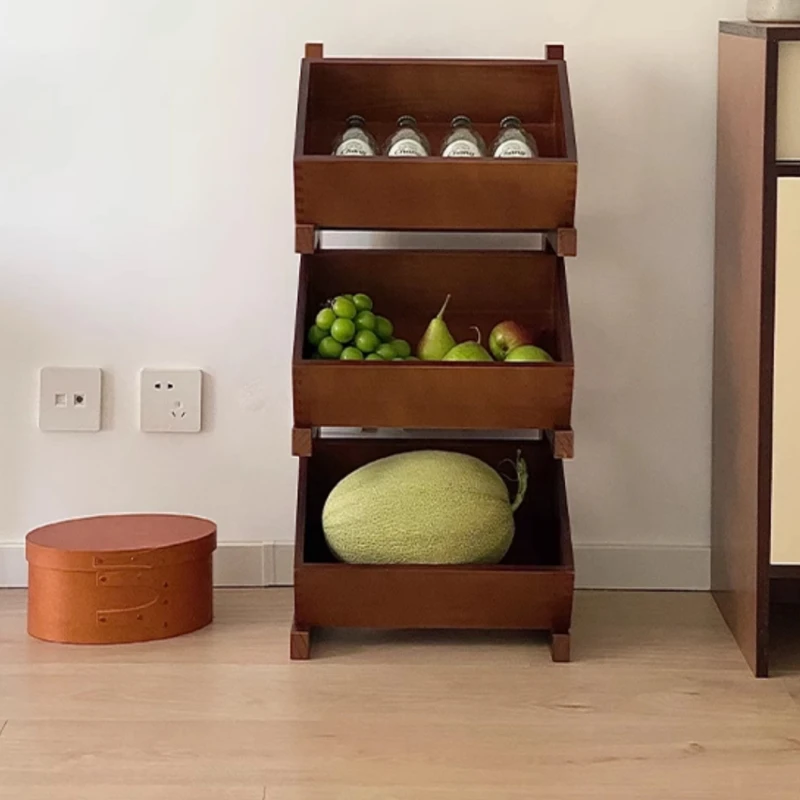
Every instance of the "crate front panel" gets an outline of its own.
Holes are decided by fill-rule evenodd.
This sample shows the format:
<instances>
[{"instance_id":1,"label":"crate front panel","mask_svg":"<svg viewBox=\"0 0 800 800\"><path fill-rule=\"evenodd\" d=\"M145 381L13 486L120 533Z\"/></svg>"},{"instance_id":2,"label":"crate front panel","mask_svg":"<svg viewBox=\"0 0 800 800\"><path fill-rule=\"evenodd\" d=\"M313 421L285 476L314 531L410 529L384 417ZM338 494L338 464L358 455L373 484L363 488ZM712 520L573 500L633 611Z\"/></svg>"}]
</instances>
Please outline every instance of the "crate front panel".
<instances>
[{"instance_id":1,"label":"crate front panel","mask_svg":"<svg viewBox=\"0 0 800 800\"><path fill-rule=\"evenodd\" d=\"M533 442L434 442L434 448L471 454L503 472L503 462L521 449L530 470L529 491L515 517L516 532L512 548L501 565L432 566L420 565L390 566L349 565L337 562L327 546L321 526L321 515L326 497L339 480L357 467L398 452L428 448L430 442L322 440L315 449L314 456L301 462L298 510L295 582L296 619L304 624L324 626L396 628L499 628L569 630L574 582L574 568L562 464L552 459L546 444Z\"/></svg>"},{"instance_id":2,"label":"crate front panel","mask_svg":"<svg viewBox=\"0 0 800 800\"><path fill-rule=\"evenodd\" d=\"M296 221L328 228L440 230L547 230L574 225L577 161L565 63L561 62L321 60L305 61L302 69L295 163ZM489 146L499 131L499 121L508 114L518 115L537 140L541 158L532 160L444 159L437 157L454 115L467 113ZM393 132L399 115L412 113L430 142L433 156L425 159L339 158L331 156L332 143L343 128L345 119L354 112L363 115L380 145Z\"/></svg>"},{"instance_id":3,"label":"crate front panel","mask_svg":"<svg viewBox=\"0 0 800 800\"><path fill-rule=\"evenodd\" d=\"M404 428L551 429L570 426L574 370L564 262L548 254L508 253L361 251L332 251L302 258L293 370L295 426L340 426ZM305 342L306 333L323 302L337 294L364 291L373 298L376 312L393 320L396 337L407 339L414 348L449 292L453 294L445 318L457 342L476 338L472 326L478 326L485 344L492 327L503 320L514 320L526 327L557 362L552 364L456 363L428 362L329 362L310 359Z\"/></svg>"}]
</instances>

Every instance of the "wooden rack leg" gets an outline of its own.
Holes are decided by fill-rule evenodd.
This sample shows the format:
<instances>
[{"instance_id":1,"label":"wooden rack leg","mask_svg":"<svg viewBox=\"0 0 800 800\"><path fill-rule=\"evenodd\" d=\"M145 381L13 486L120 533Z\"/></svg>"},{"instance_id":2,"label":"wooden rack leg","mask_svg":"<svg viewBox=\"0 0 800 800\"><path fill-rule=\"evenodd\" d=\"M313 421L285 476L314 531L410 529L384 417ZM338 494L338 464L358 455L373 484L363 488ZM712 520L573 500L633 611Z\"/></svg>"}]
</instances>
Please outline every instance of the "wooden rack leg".
<instances>
[{"instance_id":1,"label":"wooden rack leg","mask_svg":"<svg viewBox=\"0 0 800 800\"><path fill-rule=\"evenodd\" d=\"M318 243L318 231L314 225L301 223L296 225L295 236L295 251L299 254L312 254L316 251Z\"/></svg>"},{"instance_id":2,"label":"wooden rack leg","mask_svg":"<svg viewBox=\"0 0 800 800\"><path fill-rule=\"evenodd\" d=\"M563 44L546 44L546 60L564 60L565 56L565 49Z\"/></svg>"},{"instance_id":3,"label":"wooden rack leg","mask_svg":"<svg viewBox=\"0 0 800 800\"><path fill-rule=\"evenodd\" d=\"M575 447L574 442L574 432L570 427L569 429L547 430L546 434L552 450L553 457L560 460L569 460L574 458Z\"/></svg>"},{"instance_id":4,"label":"wooden rack leg","mask_svg":"<svg viewBox=\"0 0 800 800\"><path fill-rule=\"evenodd\" d=\"M292 456L307 458L312 455L314 434L315 432L313 428L300 428L294 427L292 430Z\"/></svg>"},{"instance_id":5,"label":"wooden rack leg","mask_svg":"<svg viewBox=\"0 0 800 800\"><path fill-rule=\"evenodd\" d=\"M570 633L561 633L551 632L551 641L552 661L555 663L567 663L571 661L570 646Z\"/></svg>"},{"instance_id":6,"label":"wooden rack leg","mask_svg":"<svg viewBox=\"0 0 800 800\"><path fill-rule=\"evenodd\" d=\"M563 257L573 257L577 255L577 230L574 228L560 228L546 233L546 239L549 246L556 255Z\"/></svg>"},{"instance_id":7,"label":"wooden rack leg","mask_svg":"<svg viewBox=\"0 0 800 800\"><path fill-rule=\"evenodd\" d=\"M291 660L306 660L310 659L311 651L311 631L310 627L304 626L293 620L290 636L290 656Z\"/></svg>"},{"instance_id":8,"label":"wooden rack leg","mask_svg":"<svg viewBox=\"0 0 800 800\"><path fill-rule=\"evenodd\" d=\"M305 44L305 57L311 59L324 58L324 50L323 43L312 43L310 42Z\"/></svg>"}]
</instances>

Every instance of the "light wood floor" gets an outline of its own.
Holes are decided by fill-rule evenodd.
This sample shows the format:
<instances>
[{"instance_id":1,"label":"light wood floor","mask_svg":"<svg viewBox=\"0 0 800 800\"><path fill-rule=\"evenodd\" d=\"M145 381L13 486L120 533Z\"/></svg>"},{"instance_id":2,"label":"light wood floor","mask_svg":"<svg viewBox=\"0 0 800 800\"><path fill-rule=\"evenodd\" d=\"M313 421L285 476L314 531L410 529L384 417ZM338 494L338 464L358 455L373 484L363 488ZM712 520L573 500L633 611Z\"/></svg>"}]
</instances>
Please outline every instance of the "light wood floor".
<instances>
[{"instance_id":1,"label":"light wood floor","mask_svg":"<svg viewBox=\"0 0 800 800\"><path fill-rule=\"evenodd\" d=\"M798 800L800 791L800 679L788 674L764 682L752 678L707 594L581 593L577 603L572 665L552 665L544 639L513 634L327 634L317 642L314 661L290 664L286 658L291 595L287 589L219 591L215 625L200 633L156 644L99 648L50 645L26 638L23 592L0 591L0 777L0 798L19 800L264 800L493 800L500 798L555 800L760 800Z\"/></svg>"}]
</instances>

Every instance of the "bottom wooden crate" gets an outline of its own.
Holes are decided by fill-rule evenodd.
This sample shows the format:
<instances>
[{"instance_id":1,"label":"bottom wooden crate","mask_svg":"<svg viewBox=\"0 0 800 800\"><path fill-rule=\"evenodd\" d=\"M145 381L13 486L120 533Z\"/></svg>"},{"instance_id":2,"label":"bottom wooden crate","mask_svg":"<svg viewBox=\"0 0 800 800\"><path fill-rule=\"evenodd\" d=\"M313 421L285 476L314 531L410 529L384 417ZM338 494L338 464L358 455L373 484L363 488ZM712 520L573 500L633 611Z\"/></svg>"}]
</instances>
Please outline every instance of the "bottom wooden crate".
<instances>
[{"instance_id":1,"label":"bottom wooden crate","mask_svg":"<svg viewBox=\"0 0 800 800\"><path fill-rule=\"evenodd\" d=\"M319 627L341 627L391 629L508 629L549 631L553 637L553 660L569 661L569 640L574 584L574 569L567 502L562 463L554 459L546 442L485 441L321 440L315 445L313 457L300 460L295 561L295 618L291 635L291 657L301 659L310 657L312 629ZM338 562L327 547L321 525L321 515L325 500L337 482L359 466L398 452L431 448L469 453L497 468L521 449L531 475L526 499L515 514L516 532L511 549L501 564L456 566L401 565L377 566L351 565Z\"/></svg>"}]
</instances>

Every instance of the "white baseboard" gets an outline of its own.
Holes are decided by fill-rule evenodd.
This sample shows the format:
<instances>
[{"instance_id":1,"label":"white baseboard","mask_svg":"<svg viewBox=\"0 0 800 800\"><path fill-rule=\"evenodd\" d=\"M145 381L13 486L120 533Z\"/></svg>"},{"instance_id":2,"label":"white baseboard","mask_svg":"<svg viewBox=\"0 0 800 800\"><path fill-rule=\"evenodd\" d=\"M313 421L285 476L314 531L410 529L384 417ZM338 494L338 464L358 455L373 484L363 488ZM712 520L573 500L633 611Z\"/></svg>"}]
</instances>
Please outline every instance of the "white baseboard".
<instances>
[{"instance_id":1,"label":"white baseboard","mask_svg":"<svg viewBox=\"0 0 800 800\"><path fill-rule=\"evenodd\" d=\"M576 545L574 549L576 568L576 584L578 588L593 589L662 590L705 591L710 589L710 547L675 546L587 545Z\"/></svg>"},{"instance_id":2,"label":"white baseboard","mask_svg":"<svg viewBox=\"0 0 800 800\"><path fill-rule=\"evenodd\" d=\"M709 547L669 546L575 545L577 588L594 589L690 590L708 590L710 581L710 551ZM214 581L217 586L228 587L288 586L292 584L294 549L292 543L221 543L216 551L214 561ZM23 544L0 545L0 588L25 587L27 583L27 567Z\"/></svg>"},{"instance_id":3,"label":"white baseboard","mask_svg":"<svg viewBox=\"0 0 800 800\"><path fill-rule=\"evenodd\" d=\"M0 546L0 588L18 588L27 586L27 565L25 557L25 548L23 544L5 544Z\"/></svg>"}]
</instances>

